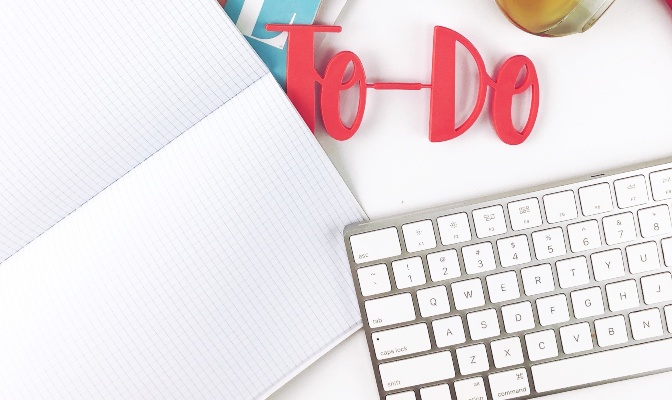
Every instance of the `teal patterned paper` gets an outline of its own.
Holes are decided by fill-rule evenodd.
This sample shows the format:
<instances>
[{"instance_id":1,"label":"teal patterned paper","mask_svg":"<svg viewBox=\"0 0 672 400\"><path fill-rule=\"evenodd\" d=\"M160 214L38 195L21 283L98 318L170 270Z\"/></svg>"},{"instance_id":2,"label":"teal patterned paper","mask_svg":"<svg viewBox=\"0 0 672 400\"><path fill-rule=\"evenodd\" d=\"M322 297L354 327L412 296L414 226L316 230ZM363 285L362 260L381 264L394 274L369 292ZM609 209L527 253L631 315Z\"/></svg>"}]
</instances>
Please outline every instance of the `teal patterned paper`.
<instances>
[{"instance_id":1,"label":"teal patterned paper","mask_svg":"<svg viewBox=\"0 0 672 400\"><path fill-rule=\"evenodd\" d=\"M286 74L286 53L287 33L270 32L265 29L265 25L270 23L293 24L312 24L320 4L320 0L227 0L224 9L260 57L268 67L277 81L285 88Z\"/></svg>"}]
</instances>

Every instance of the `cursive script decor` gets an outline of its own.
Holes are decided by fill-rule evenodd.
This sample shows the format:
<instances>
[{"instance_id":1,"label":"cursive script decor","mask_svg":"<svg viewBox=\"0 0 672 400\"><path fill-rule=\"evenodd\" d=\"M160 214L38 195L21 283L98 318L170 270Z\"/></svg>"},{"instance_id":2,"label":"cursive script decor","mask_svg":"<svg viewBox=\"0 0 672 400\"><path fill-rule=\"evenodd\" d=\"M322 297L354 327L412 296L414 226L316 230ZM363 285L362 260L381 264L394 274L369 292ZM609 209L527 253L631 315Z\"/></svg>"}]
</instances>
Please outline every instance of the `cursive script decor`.
<instances>
[{"instance_id":1,"label":"cursive script decor","mask_svg":"<svg viewBox=\"0 0 672 400\"><path fill-rule=\"evenodd\" d=\"M356 133L363 119L367 89L380 90L430 90L429 140L433 142L447 141L461 135L472 126L484 108L488 86L492 89L491 116L495 131L504 143L515 145L525 141L534 127L539 107L539 85L536 70L531 60L525 56L517 55L506 60L492 79L488 74L483 59L473 44L459 33L445 27L435 26L434 32L431 83L367 82L364 68L358 56L351 51L340 51L330 60L322 75L314 67L314 33L319 32L341 32L340 26L269 24L267 30L288 33L287 76L287 94L309 127L314 133L316 117L316 84L320 87L319 98L322 119L325 129L330 136L338 140L347 140ZM466 48L475 62L478 70L478 93L475 106L468 118L460 126L455 126L456 80L456 48L459 43ZM343 123L339 107L339 95L343 91L351 88L358 84L359 97L354 121L349 126ZM519 132L515 127L512 120L513 97L531 89L531 104L526 124ZM351 65L352 72L348 80L343 81Z\"/></svg>"}]
</instances>

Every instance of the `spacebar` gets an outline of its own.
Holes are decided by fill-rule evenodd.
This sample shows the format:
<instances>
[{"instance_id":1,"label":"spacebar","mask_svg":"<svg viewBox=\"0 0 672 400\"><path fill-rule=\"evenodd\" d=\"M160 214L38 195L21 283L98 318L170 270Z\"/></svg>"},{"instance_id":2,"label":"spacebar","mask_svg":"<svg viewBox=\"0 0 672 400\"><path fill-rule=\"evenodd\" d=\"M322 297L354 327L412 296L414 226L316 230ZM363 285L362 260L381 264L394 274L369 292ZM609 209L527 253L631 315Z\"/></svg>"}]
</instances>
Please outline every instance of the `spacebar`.
<instances>
[{"instance_id":1,"label":"spacebar","mask_svg":"<svg viewBox=\"0 0 672 400\"><path fill-rule=\"evenodd\" d=\"M664 340L586 355L538 365L531 367L533 379L537 392L541 393L597 383L672 368L672 339Z\"/></svg>"}]
</instances>

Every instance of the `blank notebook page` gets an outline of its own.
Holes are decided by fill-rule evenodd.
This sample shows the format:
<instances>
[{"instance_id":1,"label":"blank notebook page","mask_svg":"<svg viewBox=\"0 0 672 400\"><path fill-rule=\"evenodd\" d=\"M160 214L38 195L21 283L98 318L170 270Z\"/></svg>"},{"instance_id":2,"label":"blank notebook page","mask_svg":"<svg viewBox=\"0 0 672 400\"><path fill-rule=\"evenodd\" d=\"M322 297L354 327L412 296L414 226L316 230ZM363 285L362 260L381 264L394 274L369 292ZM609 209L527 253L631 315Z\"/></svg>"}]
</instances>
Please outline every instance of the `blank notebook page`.
<instances>
[{"instance_id":1,"label":"blank notebook page","mask_svg":"<svg viewBox=\"0 0 672 400\"><path fill-rule=\"evenodd\" d=\"M148 0L29 2L9 0L0 3L0 106L3 110L0 126L0 221L0 281L0 399L249 399L262 397L361 323L342 239L342 227L363 218L361 209L289 101L216 2L207 0L189 2Z\"/></svg>"},{"instance_id":2,"label":"blank notebook page","mask_svg":"<svg viewBox=\"0 0 672 400\"><path fill-rule=\"evenodd\" d=\"M186 130L265 74L266 69L214 0L125 0L103 1L73 0L44 1L2 0L0 6L0 220L0 263L4 260Z\"/></svg>"},{"instance_id":3,"label":"blank notebook page","mask_svg":"<svg viewBox=\"0 0 672 400\"><path fill-rule=\"evenodd\" d=\"M197 124L0 265L0 399L253 399L262 395L305 362L359 325L360 318L342 240L342 227L364 217L359 207L318 144L269 73Z\"/></svg>"}]
</instances>

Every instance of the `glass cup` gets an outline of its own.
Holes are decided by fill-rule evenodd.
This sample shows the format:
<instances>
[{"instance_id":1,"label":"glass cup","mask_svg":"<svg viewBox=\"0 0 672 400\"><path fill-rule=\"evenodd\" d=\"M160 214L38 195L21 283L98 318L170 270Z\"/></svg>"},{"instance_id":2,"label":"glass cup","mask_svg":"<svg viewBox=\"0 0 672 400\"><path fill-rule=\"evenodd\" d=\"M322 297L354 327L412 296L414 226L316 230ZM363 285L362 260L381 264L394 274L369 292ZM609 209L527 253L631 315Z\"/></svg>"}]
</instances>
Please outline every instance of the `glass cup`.
<instances>
[{"instance_id":1,"label":"glass cup","mask_svg":"<svg viewBox=\"0 0 672 400\"><path fill-rule=\"evenodd\" d=\"M521 29L532 34L543 36L563 36L575 33L586 32L602 16L615 0L496 0L498 5L510 20Z\"/></svg>"}]
</instances>

